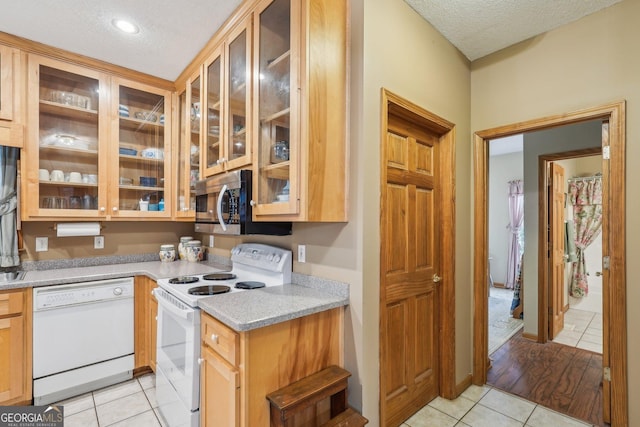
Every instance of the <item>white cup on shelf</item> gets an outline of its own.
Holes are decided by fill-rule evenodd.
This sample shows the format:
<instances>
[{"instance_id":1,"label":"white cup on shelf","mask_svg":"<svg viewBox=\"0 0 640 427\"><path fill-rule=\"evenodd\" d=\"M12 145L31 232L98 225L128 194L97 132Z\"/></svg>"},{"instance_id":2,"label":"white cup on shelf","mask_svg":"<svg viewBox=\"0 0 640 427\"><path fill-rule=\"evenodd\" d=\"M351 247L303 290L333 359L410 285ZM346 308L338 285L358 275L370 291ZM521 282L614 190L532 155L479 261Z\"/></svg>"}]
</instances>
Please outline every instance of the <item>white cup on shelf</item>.
<instances>
[{"instance_id":1,"label":"white cup on shelf","mask_svg":"<svg viewBox=\"0 0 640 427\"><path fill-rule=\"evenodd\" d=\"M64 172L61 170L52 170L50 174L50 180L54 182L64 182L65 180Z\"/></svg>"},{"instance_id":2,"label":"white cup on shelf","mask_svg":"<svg viewBox=\"0 0 640 427\"><path fill-rule=\"evenodd\" d=\"M48 170L46 169L39 169L39 180L42 181L49 181L50 179L50 175Z\"/></svg>"},{"instance_id":3,"label":"white cup on shelf","mask_svg":"<svg viewBox=\"0 0 640 427\"><path fill-rule=\"evenodd\" d=\"M80 172L70 172L69 177L69 182L74 183L82 183L82 176Z\"/></svg>"},{"instance_id":4,"label":"white cup on shelf","mask_svg":"<svg viewBox=\"0 0 640 427\"><path fill-rule=\"evenodd\" d=\"M139 203L139 207L140 211L148 211L149 207L149 203L148 201L140 200Z\"/></svg>"}]
</instances>

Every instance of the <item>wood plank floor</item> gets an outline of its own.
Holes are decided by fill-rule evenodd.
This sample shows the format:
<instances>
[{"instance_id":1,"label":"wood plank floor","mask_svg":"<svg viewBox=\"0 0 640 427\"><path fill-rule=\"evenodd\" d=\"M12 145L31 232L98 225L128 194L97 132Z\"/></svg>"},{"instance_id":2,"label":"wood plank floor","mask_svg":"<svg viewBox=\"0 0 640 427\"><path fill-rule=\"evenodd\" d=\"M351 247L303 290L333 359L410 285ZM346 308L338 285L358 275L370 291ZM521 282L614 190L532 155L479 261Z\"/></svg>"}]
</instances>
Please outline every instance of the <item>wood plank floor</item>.
<instances>
[{"instance_id":1,"label":"wood plank floor","mask_svg":"<svg viewBox=\"0 0 640 427\"><path fill-rule=\"evenodd\" d=\"M491 355L492 365L488 372L488 384L494 387L519 396L554 410L599 426L609 426L603 422L602 387L601 383L602 363L602 355L589 351L552 342L541 344L522 338L522 334L518 333Z\"/></svg>"}]
</instances>

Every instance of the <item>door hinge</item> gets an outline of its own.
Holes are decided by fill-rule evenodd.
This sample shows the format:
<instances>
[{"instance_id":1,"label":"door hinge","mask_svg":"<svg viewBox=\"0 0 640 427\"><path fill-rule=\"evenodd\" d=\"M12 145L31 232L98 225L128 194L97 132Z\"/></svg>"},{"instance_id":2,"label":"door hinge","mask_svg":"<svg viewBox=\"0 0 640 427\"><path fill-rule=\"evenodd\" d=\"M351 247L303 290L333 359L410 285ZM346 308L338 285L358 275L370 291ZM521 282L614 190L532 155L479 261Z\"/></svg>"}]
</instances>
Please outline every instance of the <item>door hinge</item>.
<instances>
[{"instance_id":1,"label":"door hinge","mask_svg":"<svg viewBox=\"0 0 640 427\"><path fill-rule=\"evenodd\" d=\"M610 266L610 257L608 256L604 256L602 262L603 271L604 270L609 270Z\"/></svg>"},{"instance_id":2,"label":"door hinge","mask_svg":"<svg viewBox=\"0 0 640 427\"><path fill-rule=\"evenodd\" d=\"M605 146L603 147L602 148L602 159L605 160L609 160L610 158L610 146Z\"/></svg>"},{"instance_id":3,"label":"door hinge","mask_svg":"<svg viewBox=\"0 0 640 427\"><path fill-rule=\"evenodd\" d=\"M610 367L603 367L603 379L610 382L611 380L611 374Z\"/></svg>"}]
</instances>

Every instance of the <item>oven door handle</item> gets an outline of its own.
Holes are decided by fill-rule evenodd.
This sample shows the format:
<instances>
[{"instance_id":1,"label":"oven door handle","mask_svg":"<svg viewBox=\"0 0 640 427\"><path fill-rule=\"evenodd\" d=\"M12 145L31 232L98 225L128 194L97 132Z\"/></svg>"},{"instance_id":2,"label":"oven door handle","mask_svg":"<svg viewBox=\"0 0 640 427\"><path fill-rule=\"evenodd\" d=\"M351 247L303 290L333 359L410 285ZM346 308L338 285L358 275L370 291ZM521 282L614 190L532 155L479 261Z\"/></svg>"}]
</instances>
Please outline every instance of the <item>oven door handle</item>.
<instances>
[{"instance_id":1,"label":"oven door handle","mask_svg":"<svg viewBox=\"0 0 640 427\"><path fill-rule=\"evenodd\" d=\"M222 202L224 195L229 187L225 184L224 184L219 194L218 193L217 208L217 212L218 220L221 226L223 231L227 231L227 225L226 225L222 216Z\"/></svg>"},{"instance_id":2,"label":"oven door handle","mask_svg":"<svg viewBox=\"0 0 640 427\"><path fill-rule=\"evenodd\" d=\"M194 311L193 309L182 309L174 304L168 299L165 296L162 291L158 291L159 288L155 288L153 292L160 306L172 314L181 318L191 321Z\"/></svg>"}]
</instances>

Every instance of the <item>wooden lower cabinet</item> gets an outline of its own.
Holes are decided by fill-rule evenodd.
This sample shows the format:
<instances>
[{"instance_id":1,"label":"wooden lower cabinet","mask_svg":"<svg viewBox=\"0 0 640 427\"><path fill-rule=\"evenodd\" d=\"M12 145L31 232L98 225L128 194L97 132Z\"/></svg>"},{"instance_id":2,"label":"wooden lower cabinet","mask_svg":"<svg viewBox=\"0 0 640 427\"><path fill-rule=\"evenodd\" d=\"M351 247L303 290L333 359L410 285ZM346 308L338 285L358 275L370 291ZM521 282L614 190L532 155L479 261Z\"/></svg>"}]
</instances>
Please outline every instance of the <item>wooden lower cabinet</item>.
<instances>
[{"instance_id":1,"label":"wooden lower cabinet","mask_svg":"<svg viewBox=\"0 0 640 427\"><path fill-rule=\"evenodd\" d=\"M32 289L25 289L0 292L0 405L29 404L32 398L32 337L31 333L32 327Z\"/></svg>"},{"instance_id":2,"label":"wooden lower cabinet","mask_svg":"<svg viewBox=\"0 0 640 427\"><path fill-rule=\"evenodd\" d=\"M343 307L244 332L237 332L203 312L201 322L202 341L201 356L201 426L269 427L270 423L269 403L266 398L267 394L332 365L343 366ZM320 405L311 415L317 419L328 419L328 415L322 412L328 405Z\"/></svg>"},{"instance_id":3,"label":"wooden lower cabinet","mask_svg":"<svg viewBox=\"0 0 640 427\"><path fill-rule=\"evenodd\" d=\"M135 370L139 372L150 369L155 373L156 359L157 301L151 291L158 286L155 281L145 276L135 276L134 305L134 350Z\"/></svg>"}]
</instances>

